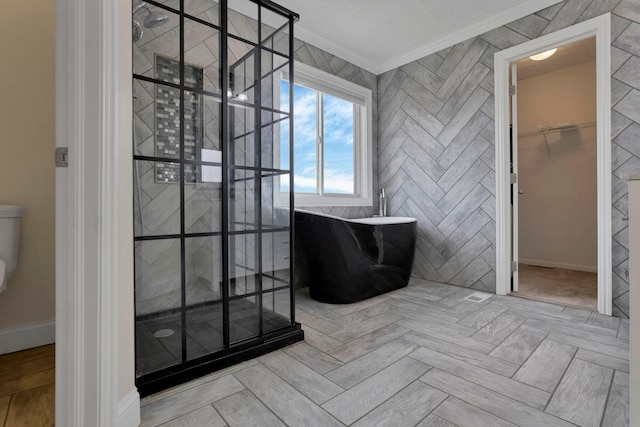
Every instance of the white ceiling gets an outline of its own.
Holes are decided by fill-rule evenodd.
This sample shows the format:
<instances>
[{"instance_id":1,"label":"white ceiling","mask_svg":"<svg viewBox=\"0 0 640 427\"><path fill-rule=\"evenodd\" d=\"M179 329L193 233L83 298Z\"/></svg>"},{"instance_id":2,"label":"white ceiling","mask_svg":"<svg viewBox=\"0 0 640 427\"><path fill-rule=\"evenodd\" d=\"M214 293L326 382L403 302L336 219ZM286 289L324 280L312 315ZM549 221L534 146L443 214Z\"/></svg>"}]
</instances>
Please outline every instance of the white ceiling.
<instances>
[{"instance_id":1,"label":"white ceiling","mask_svg":"<svg viewBox=\"0 0 640 427\"><path fill-rule=\"evenodd\" d=\"M279 4L301 15L295 29L296 37L376 74L380 74L535 12L562 0L347 0L276 0Z\"/></svg>"},{"instance_id":2,"label":"white ceiling","mask_svg":"<svg viewBox=\"0 0 640 427\"><path fill-rule=\"evenodd\" d=\"M518 68L518 80L522 80L561 69L596 60L596 37L591 37L563 46L559 46L557 52L551 57L541 61L535 61L528 58L523 59L517 62Z\"/></svg>"}]
</instances>

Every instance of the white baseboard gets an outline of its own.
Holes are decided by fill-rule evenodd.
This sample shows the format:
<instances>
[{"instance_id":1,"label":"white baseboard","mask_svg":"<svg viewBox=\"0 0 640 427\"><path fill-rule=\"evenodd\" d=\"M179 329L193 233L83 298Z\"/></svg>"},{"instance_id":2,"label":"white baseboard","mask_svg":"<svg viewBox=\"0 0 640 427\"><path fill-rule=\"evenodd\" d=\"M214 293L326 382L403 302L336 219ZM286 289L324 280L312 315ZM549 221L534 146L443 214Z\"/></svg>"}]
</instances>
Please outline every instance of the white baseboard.
<instances>
[{"instance_id":1,"label":"white baseboard","mask_svg":"<svg viewBox=\"0 0 640 427\"><path fill-rule=\"evenodd\" d=\"M534 266L546 267L553 268L558 268L570 270L584 271L586 272L597 273L597 266L589 266L569 264L543 260L539 260L523 259L522 258L518 260L519 264L524 264Z\"/></svg>"},{"instance_id":2,"label":"white baseboard","mask_svg":"<svg viewBox=\"0 0 640 427\"><path fill-rule=\"evenodd\" d=\"M55 320L40 322L15 326L0 329L0 354L5 354L36 347L50 344L55 342Z\"/></svg>"},{"instance_id":3,"label":"white baseboard","mask_svg":"<svg viewBox=\"0 0 640 427\"><path fill-rule=\"evenodd\" d=\"M125 399L118 404L115 425L119 427L137 427L140 423L140 397L138 391L134 388Z\"/></svg>"}]
</instances>

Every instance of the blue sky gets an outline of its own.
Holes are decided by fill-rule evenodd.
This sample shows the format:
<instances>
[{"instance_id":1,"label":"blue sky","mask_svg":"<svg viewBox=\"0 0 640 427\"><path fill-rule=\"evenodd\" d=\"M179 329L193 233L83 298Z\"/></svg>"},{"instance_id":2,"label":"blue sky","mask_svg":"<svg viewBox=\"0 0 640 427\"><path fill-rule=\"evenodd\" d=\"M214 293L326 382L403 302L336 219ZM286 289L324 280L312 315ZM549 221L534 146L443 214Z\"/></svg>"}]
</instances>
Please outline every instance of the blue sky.
<instances>
[{"instance_id":1,"label":"blue sky","mask_svg":"<svg viewBox=\"0 0 640 427\"><path fill-rule=\"evenodd\" d=\"M353 193L354 189L353 176L354 160L353 145L353 104L330 95L324 94L324 127L325 161L324 188L325 193ZM296 84L294 92L294 175L296 192L315 193L317 185L316 172L317 156L316 152L317 116L317 91ZM281 133L281 163L284 170L288 167L288 142L289 134L287 126L283 126ZM281 81L281 99L285 104L288 100L289 82ZM281 189L286 192L286 185Z\"/></svg>"}]
</instances>

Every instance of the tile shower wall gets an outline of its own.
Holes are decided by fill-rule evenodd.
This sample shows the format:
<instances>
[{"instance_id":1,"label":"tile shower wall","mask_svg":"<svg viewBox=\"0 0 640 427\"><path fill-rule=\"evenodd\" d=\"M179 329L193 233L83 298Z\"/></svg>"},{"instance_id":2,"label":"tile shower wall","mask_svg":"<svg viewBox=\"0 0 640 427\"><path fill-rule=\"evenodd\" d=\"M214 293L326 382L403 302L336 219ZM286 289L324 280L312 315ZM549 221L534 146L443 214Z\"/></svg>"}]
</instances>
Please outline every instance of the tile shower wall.
<instances>
[{"instance_id":1,"label":"tile shower wall","mask_svg":"<svg viewBox=\"0 0 640 427\"><path fill-rule=\"evenodd\" d=\"M179 233L180 216L179 205L180 190L175 172L179 170L167 163L136 161L134 175L138 182L134 191L134 224L136 236ZM180 306L180 240L136 242L136 314L141 315ZM176 91L172 88L134 79L134 148L138 155L153 155L163 149L164 156L172 149L170 135L174 134L173 149L179 150L179 103L170 103L165 95ZM219 283L221 276L221 260L212 254L219 251L220 237L189 239L186 248L186 289L187 304L220 299ZM143 37L133 45L134 72L171 82L176 76L166 59L179 57L178 29L179 21L176 14L167 13L170 18L166 24L155 29L145 29ZM213 29L187 21L187 36L185 42L186 79L193 78L191 86L219 92L219 79L218 36ZM190 125L185 131L187 158L196 158L198 149L219 150L219 119L220 105L214 98L186 92L185 124ZM188 233L220 231L221 190L219 185L197 183L196 170L187 168L185 178L185 228ZM209 1L191 1L187 7L190 13L206 21L218 22L217 4ZM229 10L229 21L235 34L256 32L257 23L243 15ZM252 47L239 42L230 43L229 63L233 64L249 52ZM189 145L190 136L203 142L192 141Z\"/></svg>"},{"instance_id":2,"label":"tile shower wall","mask_svg":"<svg viewBox=\"0 0 640 427\"><path fill-rule=\"evenodd\" d=\"M624 274L628 261L628 229L622 218L628 215L627 185L618 178L622 172L640 169L640 80L637 75L640 64L640 3L636 0L568 0L383 74L378 78L379 120L378 168L380 185L388 189L390 214L418 217L419 234L413 274L417 277L495 292L495 209L493 53L612 11L612 129L613 281L614 315L627 318L629 307L629 286Z\"/></svg>"}]
</instances>

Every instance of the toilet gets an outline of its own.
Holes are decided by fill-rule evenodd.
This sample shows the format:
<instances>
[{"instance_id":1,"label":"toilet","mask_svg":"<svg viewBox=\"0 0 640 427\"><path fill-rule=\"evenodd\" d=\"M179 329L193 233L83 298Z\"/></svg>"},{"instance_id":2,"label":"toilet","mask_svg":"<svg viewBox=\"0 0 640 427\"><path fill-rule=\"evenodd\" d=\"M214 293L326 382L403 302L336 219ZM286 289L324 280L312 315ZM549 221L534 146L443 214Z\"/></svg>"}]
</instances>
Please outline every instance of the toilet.
<instances>
[{"instance_id":1,"label":"toilet","mask_svg":"<svg viewBox=\"0 0 640 427\"><path fill-rule=\"evenodd\" d=\"M25 212L25 208L20 206L0 205L0 292L4 291L7 285L7 281L13 274L17 268L19 251L20 235L20 227L21 219Z\"/></svg>"}]
</instances>

